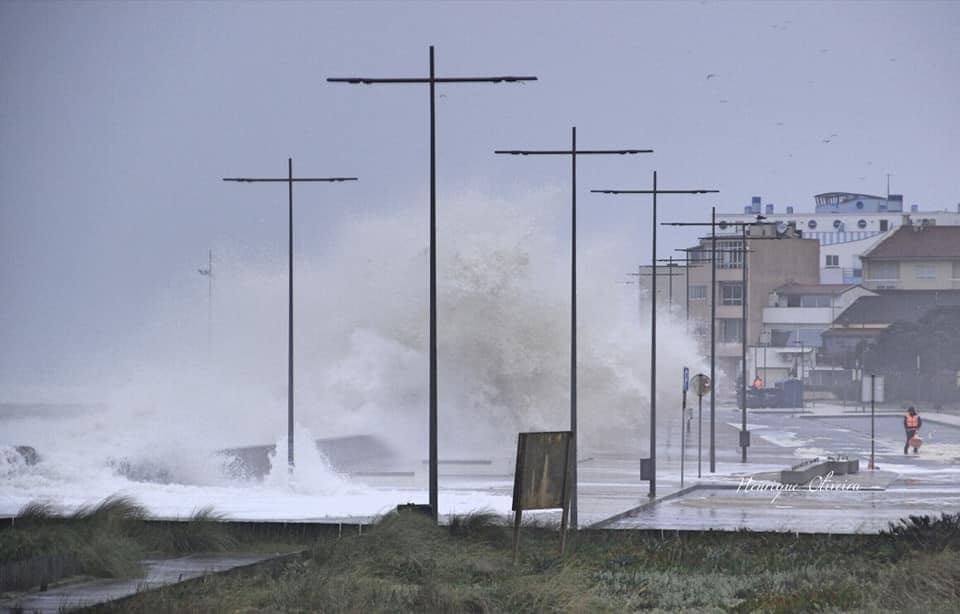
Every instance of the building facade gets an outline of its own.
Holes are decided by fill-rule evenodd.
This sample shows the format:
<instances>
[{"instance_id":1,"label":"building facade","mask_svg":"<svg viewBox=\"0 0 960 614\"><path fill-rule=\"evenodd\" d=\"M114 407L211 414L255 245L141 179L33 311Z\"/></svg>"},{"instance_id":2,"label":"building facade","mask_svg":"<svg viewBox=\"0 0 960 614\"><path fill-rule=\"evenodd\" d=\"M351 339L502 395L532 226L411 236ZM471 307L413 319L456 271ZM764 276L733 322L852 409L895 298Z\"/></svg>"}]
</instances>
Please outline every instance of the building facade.
<instances>
[{"instance_id":1,"label":"building facade","mask_svg":"<svg viewBox=\"0 0 960 614\"><path fill-rule=\"evenodd\" d=\"M716 294L716 317L715 328L718 365L726 375L729 385L727 392L733 391L733 382L740 370L741 344L745 327L747 346L759 346L763 329L763 310L767 308L770 293L785 283L816 284L819 280L819 241L801 238L792 226L781 230L771 224L754 224L747 227L746 286L743 282L744 270L743 238L726 235L716 240L716 287L711 289L711 239L704 239L690 252L689 285L691 330L701 339L703 347L709 352L710 310L711 300ZM746 328L743 322L744 299L747 307Z\"/></svg>"},{"instance_id":2,"label":"building facade","mask_svg":"<svg viewBox=\"0 0 960 614\"><path fill-rule=\"evenodd\" d=\"M902 226L884 240L876 244L862 256L865 277L864 284L867 288L878 290L945 290L960 289L960 226L941 226L921 223L914 225Z\"/></svg>"},{"instance_id":3,"label":"building facade","mask_svg":"<svg viewBox=\"0 0 960 614\"><path fill-rule=\"evenodd\" d=\"M790 205L778 213L773 204L762 205L760 196L753 197L751 205L745 206L743 214L718 214L718 220L739 223L750 221L763 214L767 222L777 223L781 229L793 223L804 238L817 239L821 245L819 282L823 284L863 284L863 266L860 257L902 225L960 226L960 204L957 211L920 211L919 205L912 205L909 211L904 211L902 195L891 194L887 197L845 192L830 192L815 195L816 206L814 212L800 212ZM736 227L731 225L723 234L734 234Z\"/></svg>"},{"instance_id":4,"label":"building facade","mask_svg":"<svg viewBox=\"0 0 960 614\"><path fill-rule=\"evenodd\" d=\"M681 259L674 263L667 263L656 266L656 301L658 306L683 316L686 312L687 300L687 269L683 264L683 260ZM653 266L639 266L637 272L631 273L631 283L638 283L641 297L649 297L653 288Z\"/></svg>"}]
</instances>

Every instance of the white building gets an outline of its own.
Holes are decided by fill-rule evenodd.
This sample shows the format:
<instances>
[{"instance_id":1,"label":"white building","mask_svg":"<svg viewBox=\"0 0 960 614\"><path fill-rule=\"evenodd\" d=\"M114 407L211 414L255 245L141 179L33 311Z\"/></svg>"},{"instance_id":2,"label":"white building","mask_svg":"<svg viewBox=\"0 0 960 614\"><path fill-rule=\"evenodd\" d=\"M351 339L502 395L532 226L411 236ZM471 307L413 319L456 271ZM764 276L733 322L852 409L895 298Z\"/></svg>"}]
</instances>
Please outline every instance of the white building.
<instances>
[{"instance_id":1,"label":"white building","mask_svg":"<svg viewBox=\"0 0 960 614\"><path fill-rule=\"evenodd\" d=\"M770 293L768 306L763 311L763 326L759 345L751 348L748 354L748 364L752 366L751 373L760 373L769 384L789 376L796 377L813 370L816 366L816 354L822 343L822 335L832 327L836 318L862 296L874 296L875 293L853 284L806 284L788 283L777 288Z\"/></svg>"},{"instance_id":2,"label":"white building","mask_svg":"<svg viewBox=\"0 0 960 614\"><path fill-rule=\"evenodd\" d=\"M960 226L960 204L957 211L919 211L918 205L912 205L909 212L903 211L903 195L880 196L842 192L817 194L815 212L796 212L792 205L777 213L773 204L762 206L760 196L753 197L751 205L745 206L743 214L718 214L718 221L739 222L756 219L756 215L763 215L767 222L775 222L783 227L793 223L805 238L819 239L820 245L820 283L825 284L858 284L863 282L863 269L860 256L903 224ZM732 225L729 229L718 229L719 234L735 233L738 229Z\"/></svg>"}]
</instances>

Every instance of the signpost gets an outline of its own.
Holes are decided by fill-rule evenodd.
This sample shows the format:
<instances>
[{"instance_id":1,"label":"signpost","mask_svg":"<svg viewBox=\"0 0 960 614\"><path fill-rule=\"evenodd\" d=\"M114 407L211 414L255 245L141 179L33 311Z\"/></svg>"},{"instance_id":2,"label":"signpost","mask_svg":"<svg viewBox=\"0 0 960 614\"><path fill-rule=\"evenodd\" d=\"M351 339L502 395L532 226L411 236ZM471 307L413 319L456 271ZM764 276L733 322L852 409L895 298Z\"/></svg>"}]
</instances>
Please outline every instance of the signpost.
<instances>
[{"instance_id":1,"label":"signpost","mask_svg":"<svg viewBox=\"0 0 960 614\"><path fill-rule=\"evenodd\" d=\"M513 494L514 528L514 560L516 560L519 546L519 530L523 510L548 509L562 508L561 525L561 556L564 552L571 496L571 466L573 459L573 439L571 431L519 433Z\"/></svg>"},{"instance_id":2,"label":"signpost","mask_svg":"<svg viewBox=\"0 0 960 614\"><path fill-rule=\"evenodd\" d=\"M698 397L698 478L702 476L702 399L704 395L712 391L712 381L710 377L702 373L694 376L691 381L691 385L695 393Z\"/></svg>"},{"instance_id":3,"label":"signpost","mask_svg":"<svg viewBox=\"0 0 960 614\"><path fill-rule=\"evenodd\" d=\"M686 435L689 430L689 423L687 419L687 392L689 388L689 368L684 366L683 371L682 400L682 414L681 437L681 488L684 488L685 470L685 449ZM686 430L683 429L686 424Z\"/></svg>"},{"instance_id":4,"label":"signpost","mask_svg":"<svg viewBox=\"0 0 960 614\"><path fill-rule=\"evenodd\" d=\"M877 468L875 462L875 402L884 402L884 380L883 376L877 376L871 373L869 381L862 379L861 392L862 403L869 399L871 406L871 451L869 469L874 470Z\"/></svg>"}]
</instances>

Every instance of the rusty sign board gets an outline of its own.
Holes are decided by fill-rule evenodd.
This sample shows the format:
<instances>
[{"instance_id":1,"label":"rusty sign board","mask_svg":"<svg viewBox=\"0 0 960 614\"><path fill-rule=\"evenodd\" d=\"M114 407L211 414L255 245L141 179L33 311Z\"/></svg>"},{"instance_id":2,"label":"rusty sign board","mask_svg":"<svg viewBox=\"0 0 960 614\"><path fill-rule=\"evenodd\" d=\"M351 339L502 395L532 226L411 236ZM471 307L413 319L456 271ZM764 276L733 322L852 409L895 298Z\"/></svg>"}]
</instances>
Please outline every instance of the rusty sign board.
<instances>
[{"instance_id":1,"label":"rusty sign board","mask_svg":"<svg viewBox=\"0 0 960 614\"><path fill-rule=\"evenodd\" d=\"M514 561L517 557L519 546L519 533L523 510L533 510L562 508L561 527L561 556L564 551L570 500L570 470L573 459L573 440L571 431L560 431L556 432L537 432L519 433L513 495L514 525Z\"/></svg>"},{"instance_id":2,"label":"rusty sign board","mask_svg":"<svg viewBox=\"0 0 960 614\"><path fill-rule=\"evenodd\" d=\"M532 432L519 434L513 500L513 511L559 508L564 508L569 466L570 431Z\"/></svg>"}]
</instances>

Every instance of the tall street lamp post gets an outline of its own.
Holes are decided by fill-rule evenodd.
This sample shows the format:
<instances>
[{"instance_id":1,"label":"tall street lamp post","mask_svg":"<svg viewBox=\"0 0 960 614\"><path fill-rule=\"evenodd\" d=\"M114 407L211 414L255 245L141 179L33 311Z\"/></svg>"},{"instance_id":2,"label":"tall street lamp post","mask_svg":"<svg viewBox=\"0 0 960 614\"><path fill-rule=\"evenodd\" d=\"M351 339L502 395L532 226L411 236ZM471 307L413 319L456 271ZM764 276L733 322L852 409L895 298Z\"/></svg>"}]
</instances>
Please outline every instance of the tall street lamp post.
<instances>
[{"instance_id":1,"label":"tall street lamp post","mask_svg":"<svg viewBox=\"0 0 960 614\"><path fill-rule=\"evenodd\" d=\"M429 500L432 518L436 521L438 517L438 434L437 338L436 241L436 88L437 84L476 83L512 83L538 80L536 76L494 76L438 77L435 73L434 48L431 44L429 48L429 75L425 77L400 77L372 78L364 77L328 78L327 82L357 84L383 84L418 85L425 84L429 85L430 193L430 216L429 329Z\"/></svg>"},{"instance_id":2,"label":"tall street lamp post","mask_svg":"<svg viewBox=\"0 0 960 614\"><path fill-rule=\"evenodd\" d=\"M293 305L294 281L293 258L293 183L314 182L336 182L357 181L356 177L294 177L292 169L292 158L288 158L288 176L284 178L222 178L226 182L258 183L263 182L285 182L288 186L288 467L292 470L294 466L294 314Z\"/></svg>"},{"instance_id":3,"label":"tall street lamp post","mask_svg":"<svg viewBox=\"0 0 960 614\"><path fill-rule=\"evenodd\" d=\"M571 302L570 375L570 427L572 435L572 449L573 459L570 478L572 482L570 514L570 526L576 529L578 525L577 508L577 486L578 482L577 459L577 438L578 426L577 403L577 287L576 283L577 263L576 249L577 229L577 156L590 155L631 155L645 153L652 153L653 149L617 149L613 150L577 149L576 126L571 129L571 148L564 150L495 150L496 154L527 156L569 156L571 161Z\"/></svg>"},{"instance_id":4,"label":"tall street lamp post","mask_svg":"<svg viewBox=\"0 0 960 614\"><path fill-rule=\"evenodd\" d=\"M653 498L656 494L656 297L654 292L651 298L651 341L650 430L650 454L648 475L650 482L649 496ZM654 265L652 269L652 287L656 288L656 267L657 253L656 249L657 227L657 194L698 194L717 193L718 190L695 189L689 190L663 190L657 188L657 171L653 171L653 182L652 189L646 190L613 190L609 189L591 190L591 192L612 195L639 194L652 194L652 256L651 261Z\"/></svg>"}]
</instances>

